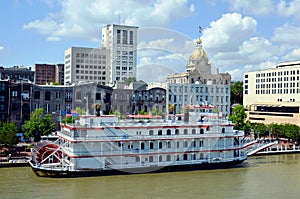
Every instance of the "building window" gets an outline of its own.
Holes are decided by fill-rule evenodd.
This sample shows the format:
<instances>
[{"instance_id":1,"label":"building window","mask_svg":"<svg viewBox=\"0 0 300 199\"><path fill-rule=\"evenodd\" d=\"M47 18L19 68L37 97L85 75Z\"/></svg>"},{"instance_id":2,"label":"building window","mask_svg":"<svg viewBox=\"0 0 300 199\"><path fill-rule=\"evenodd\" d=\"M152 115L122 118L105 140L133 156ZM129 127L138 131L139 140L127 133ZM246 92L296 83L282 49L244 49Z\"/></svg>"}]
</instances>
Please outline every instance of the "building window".
<instances>
[{"instance_id":1,"label":"building window","mask_svg":"<svg viewBox=\"0 0 300 199\"><path fill-rule=\"evenodd\" d=\"M45 94L45 99L46 101L50 101L50 100L51 96L50 98L51 95L49 91L46 91Z\"/></svg>"}]
</instances>

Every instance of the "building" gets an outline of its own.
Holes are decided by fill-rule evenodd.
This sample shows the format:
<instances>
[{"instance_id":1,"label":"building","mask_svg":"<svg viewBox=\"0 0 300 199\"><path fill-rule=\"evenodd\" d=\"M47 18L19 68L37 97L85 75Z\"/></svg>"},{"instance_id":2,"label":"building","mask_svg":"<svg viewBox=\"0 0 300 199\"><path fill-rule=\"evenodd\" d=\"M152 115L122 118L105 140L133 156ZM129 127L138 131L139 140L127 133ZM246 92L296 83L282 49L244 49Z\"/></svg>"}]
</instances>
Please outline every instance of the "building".
<instances>
[{"instance_id":1,"label":"building","mask_svg":"<svg viewBox=\"0 0 300 199\"><path fill-rule=\"evenodd\" d=\"M69 83L73 83L85 81L88 82L96 82L105 85L110 81L107 79L108 68L107 67L110 61L110 55L108 50L103 48L102 49L98 48L71 47L65 51L64 55L64 84Z\"/></svg>"},{"instance_id":2,"label":"building","mask_svg":"<svg viewBox=\"0 0 300 199\"><path fill-rule=\"evenodd\" d=\"M23 124L26 119L27 121L30 117L31 109L30 99L31 97L32 83L26 81L20 80L15 80L9 82L7 93L9 93L8 104L8 113L7 117L9 122L14 122L17 126L18 130L21 130Z\"/></svg>"},{"instance_id":3,"label":"building","mask_svg":"<svg viewBox=\"0 0 300 199\"><path fill-rule=\"evenodd\" d=\"M111 25L107 25L102 28L102 47L110 50L109 78L109 83L113 83L119 81L123 81L127 79L127 78L136 77L137 55L137 31L138 27L133 26L117 25L113 24Z\"/></svg>"},{"instance_id":4,"label":"building","mask_svg":"<svg viewBox=\"0 0 300 199\"><path fill-rule=\"evenodd\" d=\"M274 68L258 71L244 73L244 80L243 78L244 89L243 106L247 109L248 119L250 122L255 123L259 122L267 124L274 123L291 123L299 125L300 119L299 109L300 103L300 61L294 61L292 62L288 62L280 63Z\"/></svg>"},{"instance_id":5,"label":"building","mask_svg":"<svg viewBox=\"0 0 300 199\"><path fill-rule=\"evenodd\" d=\"M211 65L207 56L205 52L202 48L200 39L198 39L195 48L190 55L189 62L186 66L186 71L181 73L169 74L167 78L168 85L167 86L167 103L169 106L172 105L172 112L177 113L182 113L183 107L186 105L191 105L211 104L217 107L222 115L229 115L230 111L230 91L231 75L228 73L219 73L218 68L216 73L212 73L211 69Z\"/></svg>"},{"instance_id":6,"label":"building","mask_svg":"<svg viewBox=\"0 0 300 199\"><path fill-rule=\"evenodd\" d=\"M95 82L79 82L81 83L76 83L74 86L74 99L72 104L73 110L77 107L82 108L80 109L85 110L87 115L96 115L95 108L95 107L98 103L100 106L100 110L101 114L105 114L108 115L111 111L111 104L112 88Z\"/></svg>"},{"instance_id":7,"label":"building","mask_svg":"<svg viewBox=\"0 0 300 199\"><path fill-rule=\"evenodd\" d=\"M56 65L54 64L35 64L35 84L42 85L44 85L48 83L53 82L56 80Z\"/></svg>"},{"instance_id":8,"label":"building","mask_svg":"<svg viewBox=\"0 0 300 199\"><path fill-rule=\"evenodd\" d=\"M34 71L31 70L31 67L16 66L12 66L14 67L8 68L0 67L0 79L8 79L12 81L20 81L18 80L29 81L34 82Z\"/></svg>"},{"instance_id":9,"label":"building","mask_svg":"<svg viewBox=\"0 0 300 199\"><path fill-rule=\"evenodd\" d=\"M166 107L166 84L152 83L147 84L143 82L132 82L129 86L121 83L117 83L113 91L112 98L112 111L119 111L123 115L143 113L151 113L155 109L160 113L165 113Z\"/></svg>"},{"instance_id":10,"label":"building","mask_svg":"<svg viewBox=\"0 0 300 199\"><path fill-rule=\"evenodd\" d=\"M9 81L8 79L0 79L0 123L1 121L6 122L8 120L9 110L9 92L6 91L8 91Z\"/></svg>"},{"instance_id":11,"label":"building","mask_svg":"<svg viewBox=\"0 0 300 199\"><path fill-rule=\"evenodd\" d=\"M59 83L60 85L64 85L64 64L56 64L56 73L55 82Z\"/></svg>"}]
</instances>

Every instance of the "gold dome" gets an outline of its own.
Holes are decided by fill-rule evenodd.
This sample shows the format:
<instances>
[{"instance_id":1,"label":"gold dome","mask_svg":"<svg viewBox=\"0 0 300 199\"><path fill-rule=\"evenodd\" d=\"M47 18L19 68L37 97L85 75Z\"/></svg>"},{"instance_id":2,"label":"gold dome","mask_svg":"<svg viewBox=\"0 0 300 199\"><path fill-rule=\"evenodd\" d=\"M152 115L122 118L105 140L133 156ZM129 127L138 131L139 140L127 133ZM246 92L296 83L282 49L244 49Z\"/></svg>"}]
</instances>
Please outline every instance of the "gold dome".
<instances>
[{"instance_id":1,"label":"gold dome","mask_svg":"<svg viewBox=\"0 0 300 199\"><path fill-rule=\"evenodd\" d=\"M200 60L203 56L206 60L207 58L207 56L205 52L201 47L197 46L193 51L190 58L194 60L197 59L199 59Z\"/></svg>"}]
</instances>

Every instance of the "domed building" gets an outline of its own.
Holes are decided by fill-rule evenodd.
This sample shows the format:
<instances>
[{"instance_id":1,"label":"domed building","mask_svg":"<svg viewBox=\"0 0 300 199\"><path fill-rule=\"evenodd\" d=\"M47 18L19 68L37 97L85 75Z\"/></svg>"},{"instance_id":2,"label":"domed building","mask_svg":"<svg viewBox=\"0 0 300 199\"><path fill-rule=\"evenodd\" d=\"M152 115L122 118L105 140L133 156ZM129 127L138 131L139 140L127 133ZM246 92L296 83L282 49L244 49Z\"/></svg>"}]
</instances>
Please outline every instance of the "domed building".
<instances>
[{"instance_id":1,"label":"domed building","mask_svg":"<svg viewBox=\"0 0 300 199\"><path fill-rule=\"evenodd\" d=\"M208 58L206 53L202 48L202 43L201 38L197 39L195 48L192 52L189 59L189 63L186 66L186 71L181 73L169 74L167 78L167 82L170 83L187 83L191 84L195 83L204 84L210 83L208 84L213 84L230 85L231 81L231 75L228 73L219 73L219 70L217 69L215 74L214 75L211 71L211 65Z\"/></svg>"},{"instance_id":2,"label":"domed building","mask_svg":"<svg viewBox=\"0 0 300 199\"><path fill-rule=\"evenodd\" d=\"M169 74L167 78L167 82L168 86L167 90L168 94L167 103L168 107L172 107L172 111L168 110L169 113L181 113L185 105L192 105L211 104L216 106L222 115L228 115L230 112L230 91L231 75L228 73L220 73L217 68L216 73L212 73L211 68L212 68L206 53L202 48L202 43L201 39L196 40L196 45L190 56L188 64L186 66L186 71L181 73Z\"/></svg>"}]
</instances>

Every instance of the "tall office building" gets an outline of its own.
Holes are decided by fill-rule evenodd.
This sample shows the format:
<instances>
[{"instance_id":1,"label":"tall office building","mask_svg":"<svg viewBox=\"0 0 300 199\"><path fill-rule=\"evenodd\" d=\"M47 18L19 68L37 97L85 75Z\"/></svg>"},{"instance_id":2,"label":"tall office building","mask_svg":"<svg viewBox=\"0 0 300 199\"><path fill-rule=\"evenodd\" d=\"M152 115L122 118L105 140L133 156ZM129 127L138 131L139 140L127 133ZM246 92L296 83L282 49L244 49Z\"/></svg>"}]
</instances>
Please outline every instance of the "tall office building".
<instances>
[{"instance_id":1,"label":"tall office building","mask_svg":"<svg viewBox=\"0 0 300 199\"><path fill-rule=\"evenodd\" d=\"M274 123L292 123L298 125L300 120L300 61L294 61L292 62L288 62L280 63L274 68L259 71L255 71L244 73L244 81L243 79L244 89L243 104L247 110L248 120L254 123L258 122L267 124Z\"/></svg>"},{"instance_id":2,"label":"tall office building","mask_svg":"<svg viewBox=\"0 0 300 199\"><path fill-rule=\"evenodd\" d=\"M107 72L108 74L107 68L108 62L109 64L110 56L108 49L93 48L75 47L70 47L65 51L64 64L65 62L64 75L64 83L71 83L87 81L92 82L97 82L104 85L108 83L109 81L107 77Z\"/></svg>"},{"instance_id":3,"label":"tall office building","mask_svg":"<svg viewBox=\"0 0 300 199\"><path fill-rule=\"evenodd\" d=\"M137 51L137 31L138 27L133 26L117 25L113 24L111 25L107 25L102 28L102 48L110 49L110 56L109 75L109 79L110 83L114 83L118 81L123 81L128 78L135 77L136 79Z\"/></svg>"}]
</instances>

